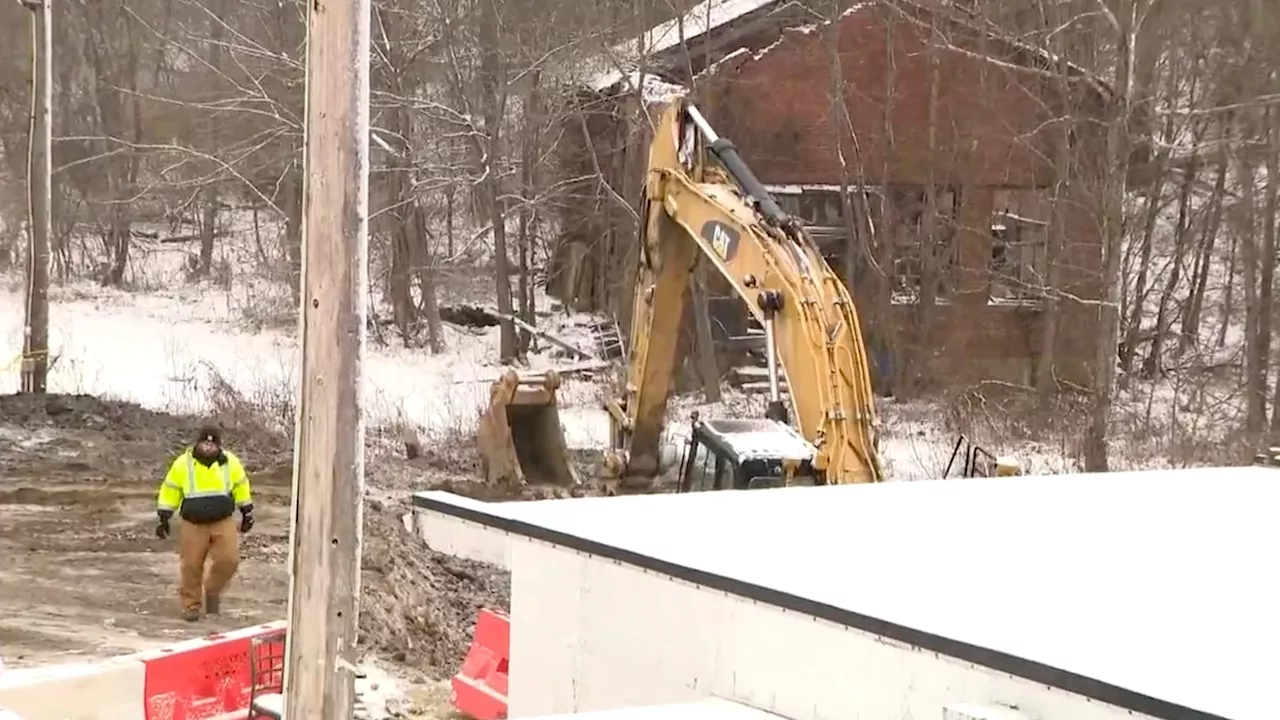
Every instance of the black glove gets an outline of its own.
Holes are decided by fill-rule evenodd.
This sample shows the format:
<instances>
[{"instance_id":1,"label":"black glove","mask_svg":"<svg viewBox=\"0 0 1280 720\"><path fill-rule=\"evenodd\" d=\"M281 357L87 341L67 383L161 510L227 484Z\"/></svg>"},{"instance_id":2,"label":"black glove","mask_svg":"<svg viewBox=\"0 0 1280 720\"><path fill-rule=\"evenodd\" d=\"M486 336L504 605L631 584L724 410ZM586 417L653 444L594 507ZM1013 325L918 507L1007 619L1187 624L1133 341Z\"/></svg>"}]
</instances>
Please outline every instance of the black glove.
<instances>
[{"instance_id":1,"label":"black glove","mask_svg":"<svg viewBox=\"0 0 1280 720\"><path fill-rule=\"evenodd\" d=\"M241 519L239 530L242 534L250 531L254 525L253 508L253 504L247 504L240 507Z\"/></svg>"},{"instance_id":2,"label":"black glove","mask_svg":"<svg viewBox=\"0 0 1280 720\"><path fill-rule=\"evenodd\" d=\"M156 537L160 539L165 539L171 534L170 521L173 515L173 511L169 510L157 510L158 520L158 524L155 531Z\"/></svg>"}]
</instances>

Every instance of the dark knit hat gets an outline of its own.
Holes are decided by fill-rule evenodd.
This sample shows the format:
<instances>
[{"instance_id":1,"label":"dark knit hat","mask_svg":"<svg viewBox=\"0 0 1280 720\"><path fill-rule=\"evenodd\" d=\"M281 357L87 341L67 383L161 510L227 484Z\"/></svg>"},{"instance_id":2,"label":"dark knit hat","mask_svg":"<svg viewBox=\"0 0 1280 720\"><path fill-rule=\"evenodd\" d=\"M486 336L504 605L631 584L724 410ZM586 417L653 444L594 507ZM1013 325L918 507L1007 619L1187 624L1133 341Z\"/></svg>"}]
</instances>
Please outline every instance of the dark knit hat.
<instances>
[{"instance_id":1,"label":"dark knit hat","mask_svg":"<svg viewBox=\"0 0 1280 720\"><path fill-rule=\"evenodd\" d=\"M208 441L221 446L221 432L218 427L211 425L207 425L201 427L195 441L196 445L201 442Z\"/></svg>"}]
</instances>

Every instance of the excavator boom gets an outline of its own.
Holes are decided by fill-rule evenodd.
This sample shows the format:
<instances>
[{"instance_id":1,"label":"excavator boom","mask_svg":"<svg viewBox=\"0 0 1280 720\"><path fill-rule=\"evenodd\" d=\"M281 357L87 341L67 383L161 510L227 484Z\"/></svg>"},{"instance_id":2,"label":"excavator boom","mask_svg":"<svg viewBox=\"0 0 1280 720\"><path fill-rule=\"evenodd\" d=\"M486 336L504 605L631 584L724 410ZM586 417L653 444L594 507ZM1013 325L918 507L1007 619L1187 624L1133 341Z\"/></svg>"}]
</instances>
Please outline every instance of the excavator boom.
<instances>
[{"instance_id":1,"label":"excavator boom","mask_svg":"<svg viewBox=\"0 0 1280 720\"><path fill-rule=\"evenodd\" d=\"M818 449L813 464L831 484L875 482L883 479L876 444L877 424L866 353L856 310L848 290L795 219L783 212L729 142L719 137L693 105L681 100L666 108L651 143L644 207L644 229L636 300L633 313L628 384L623 397L610 405L616 440L626 451L616 463L624 475L657 475L661 430L677 359L677 327L684 314L690 275L697 261L715 266L765 329L771 384L769 418L781 422L791 420L778 386L781 370L786 376L799 432Z\"/></svg>"}]
</instances>

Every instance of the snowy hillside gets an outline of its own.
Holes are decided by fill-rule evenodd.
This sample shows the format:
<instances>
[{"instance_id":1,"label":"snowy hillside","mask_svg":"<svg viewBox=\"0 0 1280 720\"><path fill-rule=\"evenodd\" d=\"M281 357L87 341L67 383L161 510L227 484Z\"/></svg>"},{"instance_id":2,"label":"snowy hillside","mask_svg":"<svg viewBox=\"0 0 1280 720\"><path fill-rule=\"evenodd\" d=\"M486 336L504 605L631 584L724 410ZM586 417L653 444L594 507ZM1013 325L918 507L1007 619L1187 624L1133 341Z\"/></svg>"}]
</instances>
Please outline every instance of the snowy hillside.
<instances>
[{"instance_id":1,"label":"snowy hillside","mask_svg":"<svg viewBox=\"0 0 1280 720\"><path fill-rule=\"evenodd\" d=\"M219 247L214 280L193 284L184 273L191 251L181 245L151 244L135 254L130 276L132 291L112 290L86 280L55 287L52 294L51 346L54 359L50 391L89 394L136 402L150 409L179 413L200 413L250 404L286 427L292 422L298 363L297 331L289 317L290 302L283 284L258 272L232 272L231 268L254 267L252 242L232 236ZM470 437L499 371L497 330L443 324L445 352L436 356L423 349L370 341L365 369L366 416L373 427L414 426L427 441L446 442ZM980 392L963 396L907 403L881 400L882 454L890 476L900 480L939 477L947 465L959 431L995 453L1017 455L1033 473L1077 470L1079 430L1053 417L1038 426L986 402ZM1153 381L1131 382L1117 398L1115 467L1157 467L1218 461L1203 449L1227 441L1239 422L1235 395L1173 373ZM608 391L611 373L601 373L592 379L566 378L560 394L566 438L572 448L601 448L608 442L608 420L600 405ZM8 275L0 284L0 392L15 392L20 378L13 358L21 347L23 308L20 278ZM719 406L698 406L698 398L673 398L669 414L669 434L677 440L691 410L697 408L705 416L762 414L761 400L729 390ZM487 272L460 267L440 289L441 302L492 303ZM580 333L591 318L547 311L554 304L539 297L543 328L588 344ZM555 367L569 362L544 352L529 357L533 368Z\"/></svg>"}]
</instances>

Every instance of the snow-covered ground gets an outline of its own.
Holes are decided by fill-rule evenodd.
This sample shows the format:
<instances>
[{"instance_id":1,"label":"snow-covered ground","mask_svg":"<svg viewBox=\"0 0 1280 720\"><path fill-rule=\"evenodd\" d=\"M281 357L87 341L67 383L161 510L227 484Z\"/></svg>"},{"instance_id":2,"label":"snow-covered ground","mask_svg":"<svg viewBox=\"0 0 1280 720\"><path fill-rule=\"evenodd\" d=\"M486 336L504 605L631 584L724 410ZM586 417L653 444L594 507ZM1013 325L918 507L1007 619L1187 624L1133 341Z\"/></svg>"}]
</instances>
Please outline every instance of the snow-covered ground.
<instances>
[{"instance_id":1,"label":"snow-covered ground","mask_svg":"<svg viewBox=\"0 0 1280 720\"><path fill-rule=\"evenodd\" d=\"M255 280L249 293L240 285L224 291L208 284L194 285L181 281L180 256L152 257L149 278L164 289L147 292L122 292L83 282L52 289L50 343L52 362L50 391L107 396L174 413L210 411L231 388L253 405L287 410L293 402L299 364L297 332L293 326L254 328L244 322L246 297L261 297ZM368 345L364 389L368 422L379 427L407 423L424 429L429 437L472 431L489 395L490 384L499 375L497 331L475 332L444 324L446 352L435 356L424 350ZM568 440L574 447L591 447L607 441L607 427L599 427L596 413L583 412L584 406L599 406L598 386L569 378L559 390ZM0 288L0 392L16 392L19 380L16 358L22 348L23 298L19 287ZM548 355L530 357L532 369L556 364ZM573 323L576 317L551 318L553 326Z\"/></svg>"},{"instance_id":2,"label":"snow-covered ground","mask_svg":"<svg viewBox=\"0 0 1280 720\"><path fill-rule=\"evenodd\" d=\"M259 267L263 253L245 232L224 240L215 259L215 281L193 285L185 279L184 266L194 248L158 243L136 247L129 280L136 289L127 293L83 281L53 288L51 307L52 392L92 394L133 401L152 409L180 413L220 410L241 402L270 410L280 422L291 422L299 360L296 327L278 319L291 303L283 283L231 268ZM369 342L365 370L366 414L373 426L416 425L428 441L465 437L473 433L493 380L499 375L497 329L481 331L444 324L444 354ZM1068 472L1077 469L1079 429L1050 432L1006 425L998 411L980 407L962 422L945 422L946 410L937 403L880 401L882 423L881 454L890 477L917 480L941 475L956 442L955 425L996 454L1017 456L1031 473ZM1238 426L1238 401L1201 383L1193 388L1174 375L1155 382L1135 382L1118 397L1113 465L1117 468L1160 467L1206 461L1181 447L1217 441ZM570 447L597 449L608 442L608 419L601 407L608 381L567 378L560 391L561 417ZM19 381L16 359L22 345L23 303L19 278L0 278L0 393L16 391ZM670 409L670 435L677 439L693 408L704 415L760 416L762 399L729 392L719 407L698 407L696 398L675 398ZM470 277L466 289L442 290L444 301L459 299L486 304L485 271L470 267L460 274ZM590 319L559 313L543 319L543 325L587 347L580 327ZM529 359L533 368L565 364L541 353Z\"/></svg>"},{"instance_id":3,"label":"snow-covered ground","mask_svg":"<svg viewBox=\"0 0 1280 720\"><path fill-rule=\"evenodd\" d=\"M239 320L234 293L180 284L158 292L126 293L84 283L53 290L50 345L54 363L49 385L52 392L90 394L132 401L149 408L178 413L210 412L230 386L252 405L288 412L293 403L299 360L295 328L247 330ZM388 426L407 422L424 430L427 437L451 437L472 432L488 397L490 384L502 370L497 360L497 331L471 332L444 324L446 352L435 357L424 350L368 345L365 373L366 412L369 423ZM951 442L927 422L913 421L909 427L896 424L883 442L887 460L897 477L919 478L937 474L945 465ZM561 417L568 443L575 448L601 448L608 442L608 420L600 404L605 389L597 382L567 379L560 390ZM0 392L16 392L19 380L16 358L22 346L23 298L18 288L0 289ZM691 401L672 402L672 434L679 436L682 422L696 406L707 416L748 412L758 400L731 393L719 407L697 406ZM531 367L552 366L557 363L544 354L531 357ZM571 325L576 318L551 318L552 324Z\"/></svg>"},{"instance_id":4,"label":"snow-covered ground","mask_svg":"<svg viewBox=\"0 0 1280 720\"><path fill-rule=\"evenodd\" d=\"M50 329L51 354L55 358L50 391L109 396L172 412L198 412L209 409L211 390L224 381L254 402L288 402L297 379L298 355L296 332L268 329L251 333L211 317L216 299L107 294L94 298L55 298ZM421 350L371 349L365 365L366 410L371 423L384 424L407 421L431 430L458 429L477 418L499 371L495 333L475 335L445 326L448 353L434 357ZM0 292L0 343L15 356L22 346L22 297L15 292ZM17 367L6 357L0 377L0 392L17 391ZM595 388L570 380L560 392L570 406Z\"/></svg>"},{"instance_id":5,"label":"snow-covered ground","mask_svg":"<svg viewBox=\"0 0 1280 720\"><path fill-rule=\"evenodd\" d=\"M299 359L296 333L292 328L243 330L229 296L188 286L160 293L126 293L84 284L55 290L51 313L52 392L107 396L174 413L211 411L228 385L252 405L288 411L294 398ZM434 356L421 349L383 348L370 343L364 370L367 420L374 425L412 424L425 430L426 436L444 438L473 431L494 380L503 369L497 361L497 330L475 333L444 324L446 353ZM908 428L897 424L883 446L895 475L916 478L935 474L945 466L951 442L927 422L915 421ZM608 419L600 405L604 390L598 383L568 379L560 389L561 419L571 448L601 448L608 442ZM0 290L0 346L6 353L0 361L0 392L16 392L19 380L16 358L22 346L23 298L18 290ZM761 399L728 392L726 401L716 408L678 400L671 407L672 431L678 437L682 421L696 408L708 416L731 413L751 414ZM554 366L555 362L544 354L530 357L531 367Z\"/></svg>"}]
</instances>

